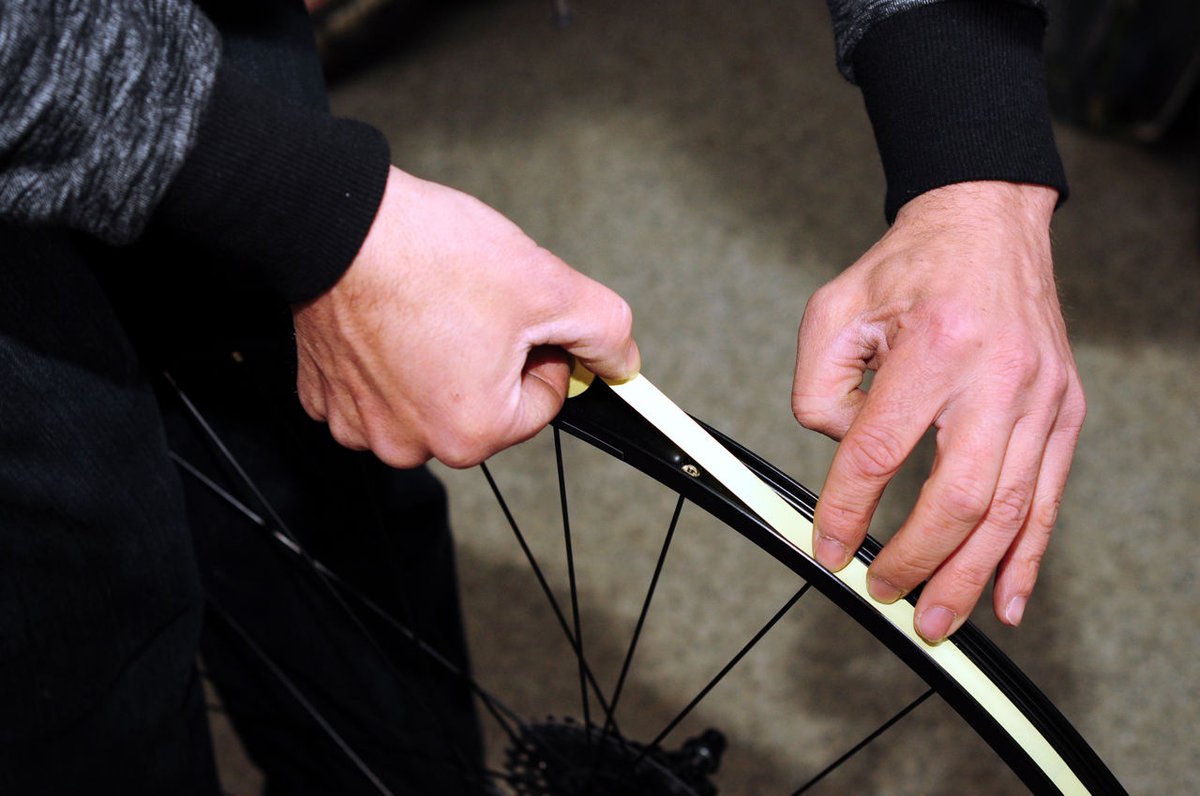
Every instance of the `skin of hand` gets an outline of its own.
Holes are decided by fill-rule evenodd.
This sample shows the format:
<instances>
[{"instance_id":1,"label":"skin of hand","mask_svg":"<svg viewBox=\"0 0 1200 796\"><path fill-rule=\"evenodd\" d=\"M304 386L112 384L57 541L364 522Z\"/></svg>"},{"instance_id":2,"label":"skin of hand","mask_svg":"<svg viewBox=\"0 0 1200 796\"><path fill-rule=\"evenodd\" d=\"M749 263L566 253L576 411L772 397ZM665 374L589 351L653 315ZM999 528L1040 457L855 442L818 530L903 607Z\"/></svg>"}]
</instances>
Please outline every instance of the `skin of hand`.
<instances>
[{"instance_id":1,"label":"skin of hand","mask_svg":"<svg viewBox=\"0 0 1200 796\"><path fill-rule=\"evenodd\" d=\"M309 416L327 422L334 439L350 448L372 450L381 460L395 467L413 467L433 457L453 467L469 467L504 448L533 436L555 416L565 398L570 369L568 352L600 376L620 379L635 374L640 365L629 306L613 292L576 271L532 241L512 222L472 197L392 168L379 210L360 251L339 282L319 297L293 309L298 356L298 393Z\"/></svg>"},{"instance_id":2,"label":"skin of hand","mask_svg":"<svg viewBox=\"0 0 1200 796\"><path fill-rule=\"evenodd\" d=\"M936 428L936 459L911 513L869 567L868 588L874 599L891 603L928 579L916 605L915 630L936 644L964 623L994 573L994 610L1001 622L1019 624L1052 531L1085 412L1085 399L1069 345L1052 272L1049 224L1058 193L1046 187L998 182L972 182L943 187L918 196L902 208L892 228L860 260L813 295L801 322L792 409L801 424L840 440L814 516L814 548L820 564L837 571L861 544L883 491L926 430ZM868 391L861 387L866 370L876 371Z\"/></svg>"}]
</instances>

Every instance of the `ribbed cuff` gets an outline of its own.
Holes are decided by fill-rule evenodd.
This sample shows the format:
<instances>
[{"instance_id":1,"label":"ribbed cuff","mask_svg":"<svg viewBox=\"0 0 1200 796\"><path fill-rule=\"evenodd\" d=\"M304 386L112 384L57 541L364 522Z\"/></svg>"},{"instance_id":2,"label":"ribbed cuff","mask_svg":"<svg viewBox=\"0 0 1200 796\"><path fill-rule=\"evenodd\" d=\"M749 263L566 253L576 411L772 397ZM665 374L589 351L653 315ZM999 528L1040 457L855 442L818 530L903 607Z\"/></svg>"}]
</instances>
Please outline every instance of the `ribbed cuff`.
<instances>
[{"instance_id":1,"label":"ribbed cuff","mask_svg":"<svg viewBox=\"0 0 1200 796\"><path fill-rule=\"evenodd\" d=\"M192 150L157 211L153 224L183 245L198 247L210 257L215 279L226 279L238 290L265 292L295 304L315 297L333 285L348 268L366 236L382 198L390 161L388 145L382 134L368 125L284 102L229 66L222 64Z\"/></svg>"},{"instance_id":2,"label":"ribbed cuff","mask_svg":"<svg viewBox=\"0 0 1200 796\"><path fill-rule=\"evenodd\" d=\"M1040 184L1058 189L1060 205L1067 195L1067 181L1053 138L1042 63L1043 18L1038 11L1013 4L990 2L944 2L899 13L875 25L855 47L853 63L875 133L887 181L885 212L890 224L904 203L931 189L964 181L995 180Z\"/></svg>"}]
</instances>

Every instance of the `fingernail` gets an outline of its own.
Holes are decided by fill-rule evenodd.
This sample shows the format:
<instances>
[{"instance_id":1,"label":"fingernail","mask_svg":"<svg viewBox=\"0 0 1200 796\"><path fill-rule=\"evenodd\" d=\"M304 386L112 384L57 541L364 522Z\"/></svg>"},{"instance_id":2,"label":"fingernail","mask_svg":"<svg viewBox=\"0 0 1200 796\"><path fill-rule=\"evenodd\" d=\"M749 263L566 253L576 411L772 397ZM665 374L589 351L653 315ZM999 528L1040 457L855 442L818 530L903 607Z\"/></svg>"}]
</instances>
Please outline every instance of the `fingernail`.
<instances>
[{"instance_id":1,"label":"fingernail","mask_svg":"<svg viewBox=\"0 0 1200 796\"><path fill-rule=\"evenodd\" d=\"M833 571L837 571L844 567L849 560L850 554L846 547L839 541L825 536L819 533L814 533L814 552L818 562L823 566Z\"/></svg>"},{"instance_id":2,"label":"fingernail","mask_svg":"<svg viewBox=\"0 0 1200 796\"><path fill-rule=\"evenodd\" d=\"M1005 609L1005 618L1008 623L1013 626L1020 625L1027 602L1027 596L1023 595L1019 595L1011 599L1008 603Z\"/></svg>"},{"instance_id":3,"label":"fingernail","mask_svg":"<svg viewBox=\"0 0 1200 796\"><path fill-rule=\"evenodd\" d=\"M921 613L916 622L918 633L927 641L932 644L940 643L947 637L950 628L957 615L949 609L942 606L932 606Z\"/></svg>"},{"instance_id":4,"label":"fingernail","mask_svg":"<svg viewBox=\"0 0 1200 796\"><path fill-rule=\"evenodd\" d=\"M885 579L870 575L868 578L868 590L872 598L881 603L890 604L895 602L904 595L904 591Z\"/></svg>"}]
</instances>

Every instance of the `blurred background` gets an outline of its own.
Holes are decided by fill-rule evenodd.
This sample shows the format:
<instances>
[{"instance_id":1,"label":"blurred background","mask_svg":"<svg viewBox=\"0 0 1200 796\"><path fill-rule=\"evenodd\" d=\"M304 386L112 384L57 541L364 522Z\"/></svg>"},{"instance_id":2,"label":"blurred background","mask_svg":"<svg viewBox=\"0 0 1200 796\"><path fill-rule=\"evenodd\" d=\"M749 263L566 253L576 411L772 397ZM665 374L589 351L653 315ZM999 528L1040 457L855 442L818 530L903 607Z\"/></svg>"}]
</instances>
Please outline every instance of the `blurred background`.
<instances>
[{"instance_id":1,"label":"blurred background","mask_svg":"<svg viewBox=\"0 0 1200 796\"><path fill-rule=\"evenodd\" d=\"M884 232L882 174L859 93L836 73L828 14L821 0L511 1L427 5L377 1L328 4L317 12L337 113L377 124L391 140L394 162L410 172L472 193L510 217L547 248L624 295L633 306L646 374L682 407L731 435L815 490L820 487L835 446L794 423L788 406L796 329L809 294L860 256ZM1200 338L1200 219L1196 145L1197 9L1192 2L1059 2L1047 41L1051 92L1060 120L1056 133L1073 191L1054 223L1056 269L1090 409L1058 528L1022 628L1002 629L982 607L974 617L1056 702L1132 793L1200 793L1200 745L1194 731L1200 698L1200 586L1194 549L1200 535L1200 387L1195 354ZM881 704L904 705L921 687L828 607L814 602L779 626L678 736L717 726L731 743L718 782L723 793L787 793L816 762L854 742ZM695 517L680 533L624 698L655 720L682 704L796 588L795 577L732 535ZM479 678L530 715L578 715L578 676L479 472L440 471L450 488L471 645ZM633 623L671 506L660 494L589 451L571 449L572 501L586 642L609 683ZM994 768L988 748L962 739L962 725L944 706L927 703L873 747L874 758L830 777L821 793L1020 793L1020 782ZM497 458L496 473L538 549L551 550L557 530L552 458L544 436ZM885 538L908 512L933 454L925 445L890 490L872 532ZM230 792L250 792L254 776L223 733L222 764ZM546 551L551 578L562 584L563 564Z\"/></svg>"}]
</instances>

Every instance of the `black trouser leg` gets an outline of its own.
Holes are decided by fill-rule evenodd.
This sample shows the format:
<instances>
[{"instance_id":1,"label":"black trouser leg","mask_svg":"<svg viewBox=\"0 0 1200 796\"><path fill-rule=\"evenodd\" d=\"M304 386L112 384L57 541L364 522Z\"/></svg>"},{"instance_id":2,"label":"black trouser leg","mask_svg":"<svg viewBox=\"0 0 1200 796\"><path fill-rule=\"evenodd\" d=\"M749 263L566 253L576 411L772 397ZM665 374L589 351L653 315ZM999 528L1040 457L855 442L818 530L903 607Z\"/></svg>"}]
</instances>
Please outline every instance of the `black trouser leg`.
<instances>
[{"instance_id":1,"label":"black trouser leg","mask_svg":"<svg viewBox=\"0 0 1200 796\"><path fill-rule=\"evenodd\" d=\"M249 753L268 774L268 791L282 794L377 793L370 777L377 777L392 793L443 794L480 792L480 743L471 694L466 683L364 607L358 596L323 583L301 557L195 477L186 479L189 511L212 608L202 647L206 669L224 698ZM272 345L260 338L208 356L193 355L169 366L172 376L256 486L249 488L230 461L168 389L162 400L172 446L187 462L214 479L274 529L276 515L306 549L464 672L467 666L443 487L426 469L396 472L369 455L340 448L323 425L307 419L295 396L293 357L289 339ZM341 748L321 722L327 722L347 748ZM265 665L255 647L273 659ZM301 691L308 708L289 689Z\"/></svg>"},{"instance_id":2,"label":"black trouser leg","mask_svg":"<svg viewBox=\"0 0 1200 796\"><path fill-rule=\"evenodd\" d=\"M210 794L217 790L201 689L195 667L195 649L202 621L201 589L185 522L179 479L169 461L156 403L119 324L70 237L0 227L0 446L0 792L16 794L141 793Z\"/></svg>"}]
</instances>

